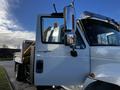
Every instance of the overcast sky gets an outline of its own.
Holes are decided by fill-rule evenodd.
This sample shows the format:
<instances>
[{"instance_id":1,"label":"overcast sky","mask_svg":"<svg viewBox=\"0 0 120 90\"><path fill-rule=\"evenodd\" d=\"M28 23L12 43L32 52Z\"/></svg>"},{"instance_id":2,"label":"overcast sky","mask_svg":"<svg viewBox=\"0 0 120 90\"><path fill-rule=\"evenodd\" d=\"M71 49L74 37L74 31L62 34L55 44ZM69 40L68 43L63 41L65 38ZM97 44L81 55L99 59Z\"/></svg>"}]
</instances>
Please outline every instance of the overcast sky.
<instances>
[{"instance_id":1,"label":"overcast sky","mask_svg":"<svg viewBox=\"0 0 120 90\"><path fill-rule=\"evenodd\" d=\"M50 13L54 12L53 6L52 6L54 2L56 5L56 7L58 12L62 12L63 11L63 7L67 5L72 1L70 0L0 0L0 47L1 47L5 44L12 48L19 48L20 46L20 42L21 44L24 39L31 39L31 40L35 39L36 21L38 13L39 14L43 14ZM75 0L76 17L79 18L80 14L84 11L90 11L107 16L108 16L118 21L120 21L120 0Z\"/></svg>"}]
</instances>

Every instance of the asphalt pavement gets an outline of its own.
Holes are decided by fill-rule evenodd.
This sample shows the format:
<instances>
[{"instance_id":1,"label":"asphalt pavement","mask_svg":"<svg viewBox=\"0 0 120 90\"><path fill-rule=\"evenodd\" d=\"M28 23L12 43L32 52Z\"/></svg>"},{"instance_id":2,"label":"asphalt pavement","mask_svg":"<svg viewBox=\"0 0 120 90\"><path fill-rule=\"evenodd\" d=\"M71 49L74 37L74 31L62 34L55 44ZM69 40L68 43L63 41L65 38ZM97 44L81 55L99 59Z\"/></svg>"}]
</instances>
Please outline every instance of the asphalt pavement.
<instances>
[{"instance_id":1,"label":"asphalt pavement","mask_svg":"<svg viewBox=\"0 0 120 90\"><path fill-rule=\"evenodd\" d=\"M0 64L2 66L5 68L8 74L8 76L10 80L11 84L13 88L13 90L36 90L36 87L33 86L28 84L16 81L15 77L14 66L14 61L1 61Z\"/></svg>"}]
</instances>

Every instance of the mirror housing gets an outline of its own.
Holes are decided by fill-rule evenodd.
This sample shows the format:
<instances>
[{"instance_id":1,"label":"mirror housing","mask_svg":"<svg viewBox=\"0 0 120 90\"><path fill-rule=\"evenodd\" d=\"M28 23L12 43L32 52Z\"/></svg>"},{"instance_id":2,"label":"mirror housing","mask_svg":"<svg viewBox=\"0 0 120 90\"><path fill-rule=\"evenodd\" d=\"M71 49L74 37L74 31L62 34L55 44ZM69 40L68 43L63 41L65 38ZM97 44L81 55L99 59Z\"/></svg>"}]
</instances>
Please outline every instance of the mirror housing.
<instances>
[{"instance_id":1,"label":"mirror housing","mask_svg":"<svg viewBox=\"0 0 120 90\"><path fill-rule=\"evenodd\" d=\"M63 13L64 17L64 26L65 32L64 41L65 45L71 45L69 46L75 45L75 40L76 42L75 38L76 40L75 31L75 26L76 28L75 23L74 10L74 9L73 5L68 5L70 6L66 6L64 9L64 15Z\"/></svg>"},{"instance_id":2,"label":"mirror housing","mask_svg":"<svg viewBox=\"0 0 120 90\"><path fill-rule=\"evenodd\" d=\"M64 22L65 32L70 32L74 31L74 23L75 25L74 16L74 9L72 5L68 5L70 6L66 6L64 9L64 14L63 12L64 18Z\"/></svg>"}]
</instances>

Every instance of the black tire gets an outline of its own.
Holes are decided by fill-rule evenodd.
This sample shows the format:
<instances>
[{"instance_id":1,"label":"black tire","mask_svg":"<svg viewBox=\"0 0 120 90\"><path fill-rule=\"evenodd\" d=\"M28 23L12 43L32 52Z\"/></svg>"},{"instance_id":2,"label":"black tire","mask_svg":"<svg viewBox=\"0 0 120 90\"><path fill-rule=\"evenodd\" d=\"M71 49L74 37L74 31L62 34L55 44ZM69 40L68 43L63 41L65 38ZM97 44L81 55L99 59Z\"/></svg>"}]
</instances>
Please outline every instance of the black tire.
<instances>
[{"instance_id":1,"label":"black tire","mask_svg":"<svg viewBox=\"0 0 120 90\"><path fill-rule=\"evenodd\" d=\"M17 63L15 67L15 72L16 80L19 81L24 81L24 66L21 64Z\"/></svg>"},{"instance_id":2,"label":"black tire","mask_svg":"<svg viewBox=\"0 0 120 90\"><path fill-rule=\"evenodd\" d=\"M88 86L85 90L120 90L120 87L119 86L108 83L98 81L96 82L95 82L89 85Z\"/></svg>"},{"instance_id":3,"label":"black tire","mask_svg":"<svg viewBox=\"0 0 120 90\"><path fill-rule=\"evenodd\" d=\"M37 88L36 86L37 90L57 90L51 87L53 86L37 86Z\"/></svg>"}]
</instances>

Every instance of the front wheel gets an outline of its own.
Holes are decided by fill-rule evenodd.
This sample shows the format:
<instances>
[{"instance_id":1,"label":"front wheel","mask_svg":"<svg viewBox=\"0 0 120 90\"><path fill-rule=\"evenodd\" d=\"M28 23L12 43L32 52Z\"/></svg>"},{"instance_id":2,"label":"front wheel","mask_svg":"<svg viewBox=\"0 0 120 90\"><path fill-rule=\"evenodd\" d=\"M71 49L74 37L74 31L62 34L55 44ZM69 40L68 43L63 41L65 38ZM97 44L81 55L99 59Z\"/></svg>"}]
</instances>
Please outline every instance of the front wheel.
<instances>
[{"instance_id":1,"label":"front wheel","mask_svg":"<svg viewBox=\"0 0 120 90\"><path fill-rule=\"evenodd\" d=\"M51 87L53 86L37 86L37 90L56 90Z\"/></svg>"},{"instance_id":2,"label":"front wheel","mask_svg":"<svg viewBox=\"0 0 120 90\"><path fill-rule=\"evenodd\" d=\"M97 81L99 82L95 82L89 85L88 86L85 90L120 90L120 87L119 86L108 83Z\"/></svg>"}]
</instances>

